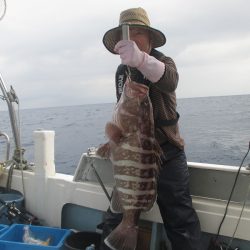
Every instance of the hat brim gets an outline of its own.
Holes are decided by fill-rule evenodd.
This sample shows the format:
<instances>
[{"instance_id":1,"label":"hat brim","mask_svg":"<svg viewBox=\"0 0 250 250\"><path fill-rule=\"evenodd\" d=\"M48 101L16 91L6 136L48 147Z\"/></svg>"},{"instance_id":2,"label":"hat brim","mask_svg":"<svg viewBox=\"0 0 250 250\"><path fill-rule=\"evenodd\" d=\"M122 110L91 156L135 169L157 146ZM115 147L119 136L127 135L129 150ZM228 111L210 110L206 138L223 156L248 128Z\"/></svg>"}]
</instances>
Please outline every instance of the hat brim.
<instances>
[{"instance_id":1,"label":"hat brim","mask_svg":"<svg viewBox=\"0 0 250 250\"><path fill-rule=\"evenodd\" d=\"M117 42L121 40L122 26L119 26L109 30L104 34L103 39L103 43L104 45L111 53L116 54L117 54L114 50L114 48ZM152 49L153 48L155 48L163 46L166 42L166 38L164 34L160 31L151 27L143 25L135 24L131 24L128 26L133 27L137 27L145 29L149 31L151 36Z\"/></svg>"}]
</instances>

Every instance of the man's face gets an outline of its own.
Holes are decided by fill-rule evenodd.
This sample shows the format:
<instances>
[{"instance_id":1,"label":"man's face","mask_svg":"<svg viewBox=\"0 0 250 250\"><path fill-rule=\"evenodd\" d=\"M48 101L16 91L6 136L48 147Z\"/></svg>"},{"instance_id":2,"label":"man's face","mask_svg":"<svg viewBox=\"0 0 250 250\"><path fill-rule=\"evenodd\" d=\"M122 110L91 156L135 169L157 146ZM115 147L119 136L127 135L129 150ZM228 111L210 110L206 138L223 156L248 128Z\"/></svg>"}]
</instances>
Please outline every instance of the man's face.
<instances>
[{"instance_id":1,"label":"man's face","mask_svg":"<svg viewBox=\"0 0 250 250\"><path fill-rule=\"evenodd\" d=\"M145 29L141 28L134 27L130 27L130 40L133 40L137 45L140 50L146 52L146 53L150 53L151 49L151 47L149 31Z\"/></svg>"}]
</instances>

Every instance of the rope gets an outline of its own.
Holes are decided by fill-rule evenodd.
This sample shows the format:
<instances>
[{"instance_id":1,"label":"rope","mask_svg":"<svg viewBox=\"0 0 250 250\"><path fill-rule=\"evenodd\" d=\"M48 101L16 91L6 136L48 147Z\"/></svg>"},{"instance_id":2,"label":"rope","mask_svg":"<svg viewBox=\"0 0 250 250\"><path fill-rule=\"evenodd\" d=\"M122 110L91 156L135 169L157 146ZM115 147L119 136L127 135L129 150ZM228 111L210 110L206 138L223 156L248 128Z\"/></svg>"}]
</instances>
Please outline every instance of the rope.
<instances>
[{"instance_id":1,"label":"rope","mask_svg":"<svg viewBox=\"0 0 250 250\"><path fill-rule=\"evenodd\" d=\"M233 240L235 237L235 235L237 231L240 221L242 217L242 216L246 203L247 202L250 191L250 184L249 184L247 192L242 206L241 212L236 225L234 232L226 249L227 250L229 250L232 244Z\"/></svg>"},{"instance_id":2,"label":"rope","mask_svg":"<svg viewBox=\"0 0 250 250\"><path fill-rule=\"evenodd\" d=\"M235 178L233 186L231 192L229 196L228 203L227 201L226 207L223 218L222 219L219 226L216 236L216 240L217 240L220 234L220 231L227 214L228 208L231 201L232 196L235 189L240 172L242 166L246 158L247 157L250 150L250 141L249 144L247 152L243 158L238 170L238 171Z\"/></svg>"},{"instance_id":3,"label":"rope","mask_svg":"<svg viewBox=\"0 0 250 250\"><path fill-rule=\"evenodd\" d=\"M235 178L233 186L227 202L226 208L224 214L224 215L221 221L217 232L216 237L215 239L217 240L220 234L220 231L223 223L226 217L229 205L231 201L232 196L239 176L241 168L246 158L247 157L250 150L250 143L249 141L248 149L245 155L242 160L237 173Z\"/></svg>"}]
</instances>

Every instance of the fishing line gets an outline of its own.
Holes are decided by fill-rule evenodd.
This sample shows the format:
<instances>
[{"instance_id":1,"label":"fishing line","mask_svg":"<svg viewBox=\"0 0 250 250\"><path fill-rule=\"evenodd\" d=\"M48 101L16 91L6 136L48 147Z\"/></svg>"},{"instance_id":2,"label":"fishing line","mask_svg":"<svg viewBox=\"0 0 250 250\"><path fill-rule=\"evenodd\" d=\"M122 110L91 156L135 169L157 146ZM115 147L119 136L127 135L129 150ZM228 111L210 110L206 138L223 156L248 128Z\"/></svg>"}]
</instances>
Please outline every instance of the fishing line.
<instances>
[{"instance_id":1,"label":"fishing line","mask_svg":"<svg viewBox=\"0 0 250 250\"><path fill-rule=\"evenodd\" d=\"M244 200L240 215L237 222L234 232L230 240L226 249L226 250L230 250L228 249L230 248L235 237L235 235L237 231L240 221L242 217L243 212L248 198L250 191L250 183L247 190L247 193Z\"/></svg>"},{"instance_id":2,"label":"fishing line","mask_svg":"<svg viewBox=\"0 0 250 250\"><path fill-rule=\"evenodd\" d=\"M20 163L19 163L21 166L21 171L22 185L24 200L25 202L25 194L26 196L25 191L24 180L23 165L23 157L22 153L21 140L21 131L20 127L21 129L20 113L20 103L18 99L17 108L18 106L18 111L16 112L18 112L17 116L18 122L18 129L20 141L20 147L19 151Z\"/></svg>"},{"instance_id":3,"label":"fishing line","mask_svg":"<svg viewBox=\"0 0 250 250\"><path fill-rule=\"evenodd\" d=\"M0 17L0 21L2 21L6 13L7 7L7 5L6 0L3 0L4 9L2 15Z\"/></svg>"},{"instance_id":4,"label":"fishing line","mask_svg":"<svg viewBox=\"0 0 250 250\"><path fill-rule=\"evenodd\" d=\"M228 211L229 204L230 204L233 193L235 189L236 184L240 173L241 168L246 158L247 157L250 150L250 141L249 144L247 152L243 158L243 159L240 165L236 175L232 189L227 203L223 218L222 219L217 232L215 240L217 240L219 236L222 225L225 219L226 215Z\"/></svg>"}]
</instances>

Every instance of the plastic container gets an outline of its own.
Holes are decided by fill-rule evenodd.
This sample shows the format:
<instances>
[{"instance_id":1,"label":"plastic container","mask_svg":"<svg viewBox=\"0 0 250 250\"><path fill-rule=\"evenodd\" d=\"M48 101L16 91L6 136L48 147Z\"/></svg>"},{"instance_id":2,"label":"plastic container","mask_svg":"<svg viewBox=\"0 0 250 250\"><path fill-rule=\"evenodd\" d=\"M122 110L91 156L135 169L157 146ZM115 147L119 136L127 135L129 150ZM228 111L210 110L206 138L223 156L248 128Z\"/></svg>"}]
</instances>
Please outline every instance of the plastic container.
<instances>
[{"instance_id":1,"label":"plastic container","mask_svg":"<svg viewBox=\"0 0 250 250\"><path fill-rule=\"evenodd\" d=\"M6 225L0 224L0 235L8 229L8 226Z\"/></svg>"},{"instance_id":2,"label":"plastic container","mask_svg":"<svg viewBox=\"0 0 250 250\"><path fill-rule=\"evenodd\" d=\"M18 209L20 209L23 205L24 198L21 192L14 190L10 190L8 193L5 189L5 188L0 187L0 200L8 204L11 204L13 201ZM7 212L8 208L1 203L3 202L0 202L0 224L4 224L9 225L13 223L20 223L18 217L12 219L12 221L7 218Z\"/></svg>"},{"instance_id":3,"label":"plastic container","mask_svg":"<svg viewBox=\"0 0 250 250\"><path fill-rule=\"evenodd\" d=\"M64 249L67 250L85 250L87 246L89 246L92 244L96 245L95 246L95 250L99 250L100 246L101 238L101 234L94 232L87 232L82 231L82 232L73 233L66 238L64 244Z\"/></svg>"},{"instance_id":4,"label":"plastic container","mask_svg":"<svg viewBox=\"0 0 250 250\"><path fill-rule=\"evenodd\" d=\"M29 228L34 237L40 240L45 241L49 238L51 239L49 245L49 246L38 245L29 243L23 243L24 227L27 225L21 224L14 224L8 228L4 233L0 235L0 249L3 250L15 250L20 249L18 250L25 249L39 250L48 249L59 250L63 246L65 238L71 233L71 231L67 229L62 229L49 227L37 226L29 225Z\"/></svg>"}]
</instances>

